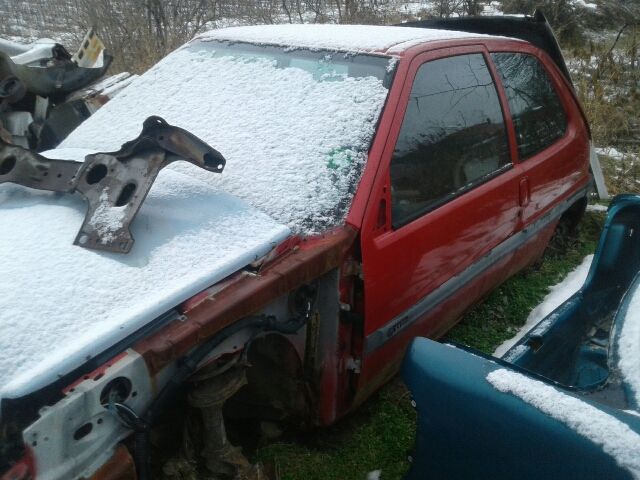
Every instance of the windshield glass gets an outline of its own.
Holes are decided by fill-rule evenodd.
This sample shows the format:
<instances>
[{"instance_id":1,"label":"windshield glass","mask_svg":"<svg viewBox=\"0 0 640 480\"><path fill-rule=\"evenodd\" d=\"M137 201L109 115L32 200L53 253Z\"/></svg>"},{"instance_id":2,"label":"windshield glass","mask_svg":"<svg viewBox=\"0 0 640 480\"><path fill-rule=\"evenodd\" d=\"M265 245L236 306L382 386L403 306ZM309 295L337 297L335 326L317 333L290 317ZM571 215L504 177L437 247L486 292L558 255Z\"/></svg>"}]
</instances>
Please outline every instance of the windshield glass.
<instances>
[{"instance_id":1,"label":"windshield glass","mask_svg":"<svg viewBox=\"0 0 640 480\"><path fill-rule=\"evenodd\" d=\"M221 152L228 162L222 175L215 175L180 161L170 167L197 177L218 188L243 199L298 233L313 234L343 222L362 171L380 114L386 98L395 60L390 57L206 41L196 41L174 52L139 78L72 133L60 147L113 151L139 134L144 119L151 115L159 115L172 124L188 130Z\"/></svg>"}]
</instances>

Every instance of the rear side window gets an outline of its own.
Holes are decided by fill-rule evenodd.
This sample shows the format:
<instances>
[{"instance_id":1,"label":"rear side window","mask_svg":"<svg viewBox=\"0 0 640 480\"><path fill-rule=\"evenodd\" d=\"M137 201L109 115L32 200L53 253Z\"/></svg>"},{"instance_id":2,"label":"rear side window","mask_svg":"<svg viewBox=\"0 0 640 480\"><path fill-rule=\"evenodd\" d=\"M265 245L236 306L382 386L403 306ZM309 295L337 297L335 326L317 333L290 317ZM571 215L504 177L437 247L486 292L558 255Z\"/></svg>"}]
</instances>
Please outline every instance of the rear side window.
<instances>
[{"instance_id":1,"label":"rear side window","mask_svg":"<svg viewBox=\"0 0 640 480\"><path fill-rule=\"evenodd\" d=\"M564 136L567 126L566 114L554 88L542 64L533 56L527 54L509 53L498 53L491 55L502 78L512 116L516 132L519 155L521 159L525 159L553 144L556 140Z\"/></svg>"},{"instance_id":2,"label":"rear side window","mask_svg":"<svg viewBox=\"0 0 640 480\"><path fill-rule=\"evenodd\" d=\"M504 120L495 86L482 54L470 54L430 61L421 66L416 75L391 164L392 219L394 228L405 224L451 199L470 188L487 180L510 163Z\"/></svg>"}]
</instances>

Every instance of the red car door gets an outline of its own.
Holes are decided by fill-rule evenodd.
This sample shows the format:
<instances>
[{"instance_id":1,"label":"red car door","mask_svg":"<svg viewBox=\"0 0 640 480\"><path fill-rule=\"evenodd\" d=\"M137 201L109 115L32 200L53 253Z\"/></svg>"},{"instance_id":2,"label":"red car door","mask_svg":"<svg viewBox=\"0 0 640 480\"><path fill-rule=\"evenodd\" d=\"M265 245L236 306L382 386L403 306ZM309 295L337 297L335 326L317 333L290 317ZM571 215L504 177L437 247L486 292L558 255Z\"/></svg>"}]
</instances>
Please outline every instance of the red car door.
<instances>
[{"instance_id":1,"label":"red car door","mask_svg":"<svg viewBox=\"0 0 640 480\"><path fill-rule=\"evenodd\" d=\"M588 133L587 126L569 88L551 61L544 64L531 47L523 49L521 44L513 44L520 51L492 51L491 57L497 68L513 121L517 148L517 161L523 170L520 185L520 194L523 206L522 220L524 225L530 224L565 199L583 189L588 180Z\"/></svg>"},{"instance_id":2,"label":"red car door","mask_svg":"<svg viewBox=\"0 0 640 480\"><path fill-rule=\"evenodd\" d=\"M518 192L520 173L511 160L515 147L509 143L509 134L495 80L496 72L483 45L442 49L417 56L411 64L400 103L390 130L390 134L363 223L362 232L362 254L365 306L365 350L361 380L368 384L371 375L383 378L384 371L392 372L410 338L416 335L436 335L447 329L466 307L484 293L482 286L456 300L456 307L441 311L440 306L462 292L459 282L492 269L496 261L482 258L516 232L519 213ZM488 285L500 281L487 279Z\"/></svg>"}]
</instances>

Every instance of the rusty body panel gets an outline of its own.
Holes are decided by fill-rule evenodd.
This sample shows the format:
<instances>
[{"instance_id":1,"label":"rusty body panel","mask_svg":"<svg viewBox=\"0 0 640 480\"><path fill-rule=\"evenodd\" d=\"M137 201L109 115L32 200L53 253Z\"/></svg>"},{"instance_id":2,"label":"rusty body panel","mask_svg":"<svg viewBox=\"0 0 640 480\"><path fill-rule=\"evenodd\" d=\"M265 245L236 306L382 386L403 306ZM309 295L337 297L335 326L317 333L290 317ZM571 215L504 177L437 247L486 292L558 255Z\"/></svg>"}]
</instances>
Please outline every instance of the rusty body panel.
<instances>
[{"instance_id":1,"label":"rusty body panel","mask_svg":"<svg viewBox=\"0 0 640 480\"><path fill-rule=\"evenodd\" d=\"M95 474L91 476L89 480L136 480L137 478L134 461L127 448L120 444L117 448L111 459L102 466Z\"/></svg>"},{"instance_id":2,"label":"rusty body panel","mask_svg":"<svg viewBox=\"0 0 640 480\"><path fill-rule=\"evenodd\" d=\"M316 238L301 240L299 244L267 264L263 264L257 274L252 274L242 271L231 277L221 285L214 287L212 293L198 296L199 302L185 302L182 311L185 320L173 322L151 337L143 340L134 346L135 350L143 356L151 373L156 374L164 367L189 351L194 346L238 320L259 310L275 299L310 281L314 280L332 269L340 267L345 254L356 238L356 231L346 225Z\"/></svg>"}]
</instances>

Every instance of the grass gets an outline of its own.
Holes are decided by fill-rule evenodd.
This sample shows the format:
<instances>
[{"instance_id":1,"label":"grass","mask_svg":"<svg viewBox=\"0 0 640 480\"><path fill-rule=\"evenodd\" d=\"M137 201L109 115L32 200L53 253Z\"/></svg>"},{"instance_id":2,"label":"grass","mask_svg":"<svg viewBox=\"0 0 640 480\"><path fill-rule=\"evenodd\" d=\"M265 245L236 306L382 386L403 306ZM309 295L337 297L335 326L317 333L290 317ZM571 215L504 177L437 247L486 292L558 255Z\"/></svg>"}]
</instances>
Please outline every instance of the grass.
<instances>
[{"instance_id":1,"label":"grass","mask_svg":"<svg viewBox=\"0 0 640 480\"><path fill-rule=\"evenodd\" d=\"M300 436L287 438L258 450L258 458L264 462L277 465L281 480L364 480L370 471L382 470L382 480L400 480L409 467L407 459L415 437L415 414L411 406L408 393L400 380L396 378L370 399L356 412L332 427ZM555 284L582 262L584 256L594 252L605 216L600 213L588 213L579 226L575 235L553 243L541 263L522 272L506 282L487 297L484 302L468 312L447 338L489 353L505 340L512 337L525 322L530 311L543 300L550 286Z\"/></svg>"},{"instance_id":2,"label":"grass","mask_svg":"<svg viewBox=\"0 0 640 480\"><path fill-rule=\"evenodd\" d=\"M399 380L394 380L370 399L354 413L334 426L264 447L258 451L258 458L266 463L273 462L278 466L281 480L364 480L368 472L380 469L384 470L384 479L401 479L408 467L407 457L415 437L415 413L410 404L409 394Z\"/></svg>"},{"instance_id":3,"label":"grass","mask_svg":"<svg viewBox=\"0 0 640 480\"><path fill-rule=\"evenodd\" d=\"M542 262L519 273L492 292L483 303L470 310L456 327L449 332L447 339L468 345L489 354L493 352L498 345L512 337L525 322L531 310L542 301L550 286L559 282L582 261L585 256L595 251L605 214L588 213L580 224L574 236L564 239L560 247L557 238L548 249Z\"/></svg>"}]
</instances>

